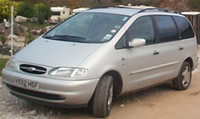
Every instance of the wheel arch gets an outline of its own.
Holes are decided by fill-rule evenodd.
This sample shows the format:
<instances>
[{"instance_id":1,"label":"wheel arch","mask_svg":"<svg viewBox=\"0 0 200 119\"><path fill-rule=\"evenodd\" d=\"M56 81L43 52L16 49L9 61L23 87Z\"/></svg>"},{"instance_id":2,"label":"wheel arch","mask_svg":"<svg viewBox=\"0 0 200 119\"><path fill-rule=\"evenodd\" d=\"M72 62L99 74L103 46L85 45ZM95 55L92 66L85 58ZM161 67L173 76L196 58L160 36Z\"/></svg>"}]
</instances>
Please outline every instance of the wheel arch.
<instances>
[{"instance_id":1,"label":"wheel arch","mask_svg":"<svg viewBox=\"0 0 200 119\"><path fill-rule=\"evenodd\" d=\"M111 75L113 77L114 81L114 97L118 97L122 91L123 87L123 81L121 76L119 72L114 70L111 70L107 72L102 75L102 77L105 75Z\"/></svg>"},{"instance_id":2,"label":"wheel arch","mask_svg":"<svg viewBox=\"0 0 200 119\"><path fill-rule=\"evenodd\" d=\"M113 89L114 93L114 98L116 98L121 95L119 94L122 92L123 86L123 81L121 76L119 72L115 70L111 70L109 71L108 71L102 75L98 83L97 82L97 86L100 81L100 80L104 80L101 78L106 75L111 75L112 76L114 80L113 79L114 83L114 91ZM94 95L96 90L96 88L93 94L88 103L88 105L91 111L91 108L93 104Z\"/></svg>"},{"instance_id":3,"label":"wheel arch","mask_svg":"<svg viewBox=\"0 0 200 119\"><path fill-rule=\"evenodd\" d=\"M191 57L189 57L183 61L186 62L190 63L192 69L193 67L193 61Z\"/></svg>"}]
</instances>

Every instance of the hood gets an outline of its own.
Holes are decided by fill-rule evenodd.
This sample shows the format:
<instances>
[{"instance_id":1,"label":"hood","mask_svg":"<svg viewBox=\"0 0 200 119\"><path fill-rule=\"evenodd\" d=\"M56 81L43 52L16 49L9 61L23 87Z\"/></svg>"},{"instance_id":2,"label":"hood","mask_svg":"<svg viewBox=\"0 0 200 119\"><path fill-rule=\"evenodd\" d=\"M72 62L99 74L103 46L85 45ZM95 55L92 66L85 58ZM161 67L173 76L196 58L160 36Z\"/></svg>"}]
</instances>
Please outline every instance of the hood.
<instances>
[{"instance_id":1,"label":"hood","mask_svg":"<svg viewBox=\"0 0 200 119\"><path fill-rule=\"evenodd\" d=\"M17 53L14 57L19 61L36 64L40 65L44 65L54 67L64 66L69 67L77 67L90 55L100 46L103 44L98 44L82 43L68 42L64 41L50 40L40 37L34 41Z\"/></svg>"}]
</instances>

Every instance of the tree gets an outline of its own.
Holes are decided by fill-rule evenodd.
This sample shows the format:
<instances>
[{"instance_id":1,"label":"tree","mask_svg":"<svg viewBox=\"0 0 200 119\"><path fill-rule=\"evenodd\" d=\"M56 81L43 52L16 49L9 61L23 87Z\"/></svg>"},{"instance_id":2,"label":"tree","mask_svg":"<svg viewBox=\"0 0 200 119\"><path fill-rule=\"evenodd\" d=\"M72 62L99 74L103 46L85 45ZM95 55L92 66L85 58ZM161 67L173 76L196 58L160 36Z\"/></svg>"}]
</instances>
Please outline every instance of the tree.
<instances>
[{"instance_id":1,"label":"tree","mask_svg":"<svg viewBox=\"0 0 200 119\"><path fill-rule=\"evenodd\" d=\"M80 7L82 3L82 0L68 0L67 5L69 7L72 9L74 9Z\"/></svg>"},{"instance_id":2,"label":"tree","mask_svg":"<svg viewBox=\"0 0 200 119\"><path fill-rule=\"evenodd\" d=\"M26 2L18 2L17 14L21 16L28 17L29 18L33 17L33 11L34 13L33 6L32 5Z\"/></svg>"},{"instance_id":3,"label":"tree","mask_svg":"<svg viewBox=\"0 0 200 119\"><path fill-rule=\"evenodd\" d=\"M16 2L12 2L9 0L0 0L0 21L1 23L4 19L8 19L6 20L10 19L11 13L11 6L14 6L16 9L17 4ZM14 14L15 16L17 12L16 11L15 9Z\"/></svg>"},{"instance_id":4,"label":"tree","mask_svg":"<svg viewBox=\"0 0 200 119\"><path fill-rule=\"evenodd\" d=\"M47 6L42 3L38 4L35 4L34 7L34 16L38 18L40 24L44 23L44 20L48 20L49 19L51 14L50 9L51 8Z\"/></svg>"},{"instance_id":5,"label":"tree","mask_svg":"<svg viewBox=\"0 0 200 119\"><path fill-rule=\"evenodd\" d=\"M122 2L122 0L113 0L113 2L117 2L118 3Z\"/></svg>"},{"instance_id":6,"label":"tree","mask_svg":"<svg viewBox=\"0 0 200 119\"><path fill-rule=\"evenodd\" d=\"M193 9L200 10L200 0L192 0L190 1L189 2L190 5Z\"/></svg>"}]
</instances>

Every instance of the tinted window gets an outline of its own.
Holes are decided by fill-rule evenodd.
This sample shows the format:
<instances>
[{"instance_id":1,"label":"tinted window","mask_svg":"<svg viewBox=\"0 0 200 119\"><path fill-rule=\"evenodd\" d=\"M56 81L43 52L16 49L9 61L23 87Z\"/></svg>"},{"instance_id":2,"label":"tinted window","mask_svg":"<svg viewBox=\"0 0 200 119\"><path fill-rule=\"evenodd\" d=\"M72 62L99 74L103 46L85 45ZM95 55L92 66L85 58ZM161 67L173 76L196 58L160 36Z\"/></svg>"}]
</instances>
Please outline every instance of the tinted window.
<instances>
[{"instance_id":1,"label":"tinted window","mask_svg":"<svg viewBox=\"0 0 200 119\"><path fill-rule=\"evenodd\" d=\"M152 21L150 16L144 16L146 17L141 17L136 20L129 29L128 31L128 35L129 39L128 40L130 41L136 38L142 38L146 40L146 42L147 46L148 44L152 44L154 40L154 29Z\"/></svg>"},{"instance_id":2,"label":"tinted window","mask_svg":"<svg viewBox=\"0 0 200 119\"><path fill-rule=\"evenodd\" d=\"M60 16L60 12L53 12L50 14Z\"/></svg>"},{"instance_id":3,"label":"tinted window","mask_svg":"<svg viewBox=\"0 0 200 119\"><path fill-rule=\"evenodd\" d=\"M194 33L192 27L191 26L185 18L181 17L177 17L175 16L174 18L176 22L178 28L181 36L181 39L191 38L194 37Z\"/></svg>"},{"instance_id":4,"label":"tinted window","mask_svg":"<svg viewBox=\"0 0 200 119\"><path fill-rule=\"evenodd\" d=\"M176 26L171 16L155 16L155 21L157 25L159 37L160 38L160 42L165 42L177 40L179 39L179 36L177 31Z\"/></svg>"}]
</instances>

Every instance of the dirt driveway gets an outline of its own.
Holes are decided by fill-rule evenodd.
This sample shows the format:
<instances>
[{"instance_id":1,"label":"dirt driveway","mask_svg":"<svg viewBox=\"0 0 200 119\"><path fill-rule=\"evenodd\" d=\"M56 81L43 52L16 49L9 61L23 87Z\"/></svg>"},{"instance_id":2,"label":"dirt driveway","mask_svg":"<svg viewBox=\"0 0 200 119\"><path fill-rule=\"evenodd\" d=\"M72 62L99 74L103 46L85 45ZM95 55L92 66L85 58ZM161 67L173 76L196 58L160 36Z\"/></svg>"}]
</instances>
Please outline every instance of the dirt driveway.
<instances>
[{"instance_id":1,"label":"dirt driveway","mask_svg":"<svg viewBox=\"0 0 200 119\"><path fill-rule=\"evenodd\" d=\"M171 89L169 85L164 85L143 91L120 98L114 101L113 107L110 116L106 119L200 119L200 66L198 66L197 70L194 71L191 85L188 90L184 91L178 91ZM8 93L7 89L0 84L0 119L96 119L92 115L87 108L79 109L69 109L55 108L43 106L24 101L13 96ZM200 51L199 56L200 58Z\"/></svg>"}]
</instances>

